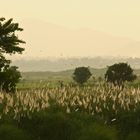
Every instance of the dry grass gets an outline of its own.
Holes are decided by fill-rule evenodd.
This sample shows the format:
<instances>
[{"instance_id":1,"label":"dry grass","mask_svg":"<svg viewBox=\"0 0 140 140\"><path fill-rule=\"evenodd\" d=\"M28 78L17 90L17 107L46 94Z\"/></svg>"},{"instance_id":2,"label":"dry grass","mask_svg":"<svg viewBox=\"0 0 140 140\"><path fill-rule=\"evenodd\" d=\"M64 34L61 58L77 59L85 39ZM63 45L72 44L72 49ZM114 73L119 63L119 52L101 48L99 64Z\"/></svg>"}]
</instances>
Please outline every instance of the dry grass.
<instances>
[{"instance_id":1,"label":"dry grass","mask_svg":"<svg viewBox=\"0 0 140 140\"><path fill-rule=\"evenodd\" d=\"M122 112L127 112L131 111L131 112L135 111L140 104L140 89L138 88L126 88L122 90L122 88L105 85L97 85L99 86L91 87L68 87L47 89L47 88L37 90L33 90L21 91L14 94L8 94L1 92L0 95L0 116L1 118L8 115L14 118L12 119L20 120L21 117L31 117L33 112L37 112L41 110L47 109L50 104L50 99L54 101L54 103L62 107L64 107L66 112L68 113L75 112L79 111L88 113L93 115L99 115L103 117L105 117L108 115L114 116L114 118Z\"/></svg>"}]
</instances>

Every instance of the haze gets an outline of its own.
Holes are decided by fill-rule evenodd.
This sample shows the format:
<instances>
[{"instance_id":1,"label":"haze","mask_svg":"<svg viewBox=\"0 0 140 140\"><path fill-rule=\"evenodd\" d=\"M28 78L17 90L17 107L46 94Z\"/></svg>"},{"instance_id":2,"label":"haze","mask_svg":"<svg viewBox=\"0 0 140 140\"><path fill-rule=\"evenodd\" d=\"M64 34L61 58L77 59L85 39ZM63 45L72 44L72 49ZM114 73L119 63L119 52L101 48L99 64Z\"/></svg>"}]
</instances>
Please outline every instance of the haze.
<instances>
[{"instance_id":1,"label":"haze","mask_svg":"<svg viewBox=\"0 0 140 140\"><path fill-rule=\"evenodd\" d=\"M21 36L27 43L25 46L27 48L25 52L22 57L26 58L45 57L77 57L88 56L92 57L97 56L125 56L140 57L140 7L140 0L74 0L23 0L13 0L11 1L7 0L1 1L1 5L0 12L2 17L10 18L13 17L15 22L19 22L25 31L23 32Z\"/></svg>"}]
</instances>

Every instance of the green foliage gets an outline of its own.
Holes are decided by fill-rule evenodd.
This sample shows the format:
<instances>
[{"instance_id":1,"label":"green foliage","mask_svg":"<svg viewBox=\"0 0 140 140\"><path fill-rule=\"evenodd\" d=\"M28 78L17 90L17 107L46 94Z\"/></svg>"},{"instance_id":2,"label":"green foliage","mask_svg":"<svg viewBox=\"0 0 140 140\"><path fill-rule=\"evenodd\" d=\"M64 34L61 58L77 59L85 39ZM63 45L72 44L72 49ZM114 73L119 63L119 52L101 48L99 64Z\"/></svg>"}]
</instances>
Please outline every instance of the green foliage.
<instances>
[{"instance_id":1,"label":"green foliage","mask_svg":"<svg viewBox=\"0 0 140 140\"><path fill-rule=\"evenodd\" d=\"M0 48L1 48L0 52L3 53L13 54L16 53L22 53L24 50L24 48L19 47L20 42L21 43L25 43L25 42L17 38L19 37L16 35L16 31L21 31L24 29L20 28L19 29L19 24L17 23L13 23L13 21L12 23L13 19L8 19L10 20L5 21L5 18L0 18Z\"/></svg>"},{"instance_id":2,"label":"green foliage","mask_svg":"<svg viewBox=\"0 0 140 140\"><path fill-rule=\"evenodd\" d=\"M19 24L17 23L12 23L13 19L8 19L10 20L5 21L5 18L0 18L0 83L1 89L7 92L14 92L15 90L16 83L18 82L20 77L21 77L20 73L15 66L10 66L11 61L6 59L5 56L5 54L9 54L11 55L16 53L21 54L24 50L25 49L18 46L22 43L26 43L22 40L20 40L16 34L17 31L22 31L23 29L19 27Z\"/></svg>"},{"instance_id":3,"label":"green foliage","mask_svg":"<svg viewBox=\"0 0 140 140\"><path fill-rule=\"evenodd\" d=\"M20 129L16 126L7 124L3 124L1 125L0 126L0 139L3 140L29 140L29 137Z\"/></svg>"},{"instance_id":4,"label":"green foliage","mask_svg":"<svg viewBox=\"0 0 140 140\"><path fill-rule=\"evenodd\" d=\"M84 127L86 128L82 130L80 138L77 140L117 140L117 132L114 128L110 128L109 126L102 125L97 123L93 123L89 125L90 126Z\"/></svg>"},{"instance_id":5,"label":"green foliage","mask_svg":"<svg viewBox=\"0 0 140 140\"><path fill-rule=\"evenodd\" d=\"M136 79L136 75L133 74L133 69L126 63L117 63L119 64L115 64L111 66L109 66L107 71L105 75L105 80L106 78L107 82L110 82L114 84L115 85L121 86L125 83L124 82L128 81L130 82L135 80Z\"/></svg>"},{"instance_id":6,"label":"green foliage","mask_svg":"<svg viewBox=\"0 0 140 140\"><path fill-rule=\"evenodd\" d=\"M81 87L79 86L75 87L51 88L46 88L28 90L17 92L14 94L6 94L0 91L0 137L3 140L8 140L9 138L6 134L10 134L10 138L14 137L15 140L20 138L22 140L23 137L28 140L29 137L32 140L55 140L59 139L64 140L130 140L139 139L140 127L140 95L139 97L140 90L139 88L125 87L123 91L119 86L110 86L105 84L92 87L88 86Z\"/></svg>"},{"instance_id":7,"label":"green foliage","mask_svg":"<svg viewBox=\"0 0 140 140\"><path fill-rule=\"evenodd\" d=\"M63 109L59 107L55 107L52 106L46 110L37 112L33 114L32 119L23 118L20 122L20 127L21 125L23 130L24 129L31 133L34 140L59 140L57 139L66 140L77 140L78 136L79 138L80 131L83 127L84 121L83 122L84 116L78 115L72 114L74 115L67 114L67 113L62 111ZM57 108L57 110L55 109Z\"/></svg>"},{"instance_id":8,"label":"green foliage","mask_svg":"<svg viewBox=\"0 0 140 140\"><path fill-rule=\"evenodd\" d=\"M101 118L99 117L94 116L87 113L82 113L78 112L72 113L67 113L62 109L64 108L57 105L52 105L47 108L48 109L41 110L37 112L32 113L32 117L24 116L19 121L13 120L10 116L7 121L7 119L1 119L0 122L0 138L3 140L25 140L23 139L30 140L59 140L57 139L66 140L139 140L140 136L140 130L139 128L138 130L139 124L133 117L140 118L134 113L130 115L130 119L124 117L126 116L125 112L120 115L126 119L129 119L124 123L123 119L119 119L115 125L111 124L109 125L103 122L106 120L101 120ZM131 121L136 122L135 125L131 125ZM130 128L130 126L132 131L126 131ZM124 133L123 129L125 129L126 130ZM126 127L126 123L129 123ZM119 124L124 124L122 126ZM137 129L136 129L132 127L136 127Z\"/></svg>"},{"instance_id":9,"label":"green foliage","mask_svg":"<svg viewBox=\"0 0 140 140\"><path fill-rule=\"evenodd\" d=\"M132 132L134 133L130 133L126 139L127 140L140 140L140 132Z\"/></svg>"},{"instance_id":10,"label":"green foliage","mask_svg":"<svg viewBox=\"0 0 140 140\"><path fill-rule=\"evenodd\" d=\"M130 138L128 138L134 140L132 138L132 136L136 137L137 134L139 138L140 138L138 134L140 134L140 120L139 122L140 118L140 106L139 104L136 110L135 108L135 112L131 111L127 112L123 112L119 114L118 115L116 124L117 126L117 128L119 132L120 140L124 140L125 139L127 140L129 135Z\"/></svg>"},{"instance_id":11,"label":"green foliage","mask_svg":"<svg viewBox=\"0 0 140 140\"><path fill-rule=\"evenodd\" d=\"M86 82L87 82L87 81L91 76L92 75L88 67L79 67L77 68L76 68L73 74L73 78L77 83L82 85L83 84Z\"/></svg>"},{"instance_id":12,"label":"green foliage","mask_svg":"<svg viewBox=\"0 0 140 140\"><path fill-rule=\"evenodd\" d=\"M16 69L18 68L14 66L10 66L12 67L9 67L5 69L1 72L0 73L0 85L2 85L2 87L1 87L3 91L8 92L15 92L16 83L20 81L19 80L21 76L20 72Z\"/></svg>"}]
</instances>

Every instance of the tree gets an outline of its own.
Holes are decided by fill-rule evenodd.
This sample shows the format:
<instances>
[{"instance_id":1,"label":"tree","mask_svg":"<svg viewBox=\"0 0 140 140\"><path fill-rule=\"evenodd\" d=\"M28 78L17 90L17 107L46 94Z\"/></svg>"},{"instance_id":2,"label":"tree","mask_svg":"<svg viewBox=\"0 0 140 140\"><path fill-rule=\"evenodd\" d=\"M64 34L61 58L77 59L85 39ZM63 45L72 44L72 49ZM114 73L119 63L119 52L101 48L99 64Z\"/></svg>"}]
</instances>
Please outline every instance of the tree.
<instances>
[{"instance_id":1,"label":"tree","mask_svg":"<svg viewBox=\"0 0 140 140\"><path fill-rule=\"evenodd\" d=\"M73 74L73 78L78 84L83 85L86 81L87 83L87 81L91 76L92 75L88 67L80 67L76 68Z\"/></svg>"},{"instance_id":2,"label":"tree","mask_svg":"<svg viewBox=\"0 0 140 140\"><path fill-rule=\"evenodd\" d=\"M107 71L105 75L105 77L106 81L115 84L113 85L123 86L126 81L129 81L130 82L136 79L136 75L133 73L133 69L126 63L117 63L119 64L115 64L111 66L109 66Z\"/></svg>"},{"instance_id":3,"label":"tree","mask_svg":"<svg viewBox=\"0 0 140 140\"><path fill-rule=\"evenodd\" d=\"M21 44L26 42L22 41L24 40L20 40L16 34L17 31L23 31L23 29L19 27L19 24L17 23L13 23L13 19L6 20L5 18L0 18L0 83L1 89L7 92L11 92L15 91L16 84L19 80L21 76L19 71L17 69L19 68L17 67L9 65L11 64L11 60L7 60L5 56L5 55L9 54L10 55L18 53L18 54L22 54L22 53L24 50L24 48L18 46Z\"/></svg>"},{"instance_id":4,"label":"tree","mask_svg":"<svg viewBox=\"0 0 140 140\"><path fill-rule=\"evenodd\" d=\"M2 85L1 89L6 92L15 92L16 83L18 83L21 77L21 75L19 71L16 69L19 67L13 66L9 67L7 68L9 69L6 69L1 72L0 73L0 85Z\"/></svg>"}]
</instances>

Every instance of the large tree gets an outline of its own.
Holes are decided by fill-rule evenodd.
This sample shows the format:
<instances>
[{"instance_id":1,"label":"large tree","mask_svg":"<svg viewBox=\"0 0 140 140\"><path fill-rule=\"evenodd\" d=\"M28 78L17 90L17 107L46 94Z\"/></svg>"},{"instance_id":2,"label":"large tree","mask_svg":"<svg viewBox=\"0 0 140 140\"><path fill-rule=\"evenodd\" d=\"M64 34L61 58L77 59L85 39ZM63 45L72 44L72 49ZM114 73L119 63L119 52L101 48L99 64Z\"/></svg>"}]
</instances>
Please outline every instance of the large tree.
<instances>
[{"instance_id":1,"label":"large tree","mask_svg":"<svg viewBox=\"0 0 140 140\"><path fill-rule=\"evenodd\" d=\"M6 20L5 18L0 18L0 85L1 89L7 92L11 92L15 91L15 88L16 84L19 80L21 76L19 70L18 72L17 67L9 65L11 64L11 60L6 59L6 54L12 55L13 54L17 54L15 53L21 54L24 50L25 49L19 46L19 45L23 43L25 43L26 42L18 38L17 31L23 31L23 29L19 27L19 24L17 23L13 23L13 19Z\"/></svg>"},{"instance_id":2,"label":"large tree","mask_svg":"<svg viewBox=\"0 0 140 140\"><path fill-rule=\"evenodd\" d=\"M136 79L136 75L133 73L133 69L126 63L119 63L117 64L116 64L109 66L105 75L105 77L106 81L115 84L113 85L123 86L126 81L129 81L130 82Z\"/></svg>"},{"instance_id":3,"label":"large tree","mask_svg":"<svg viewBox=\"0 0 140 140\"><path fill-rule=\"evenodd\" d=\"M87 81L91 76L92 75L88 67L80 67L76 68L73 74L73 78L78 84L83 85L86 81L87 83Z\"/></svg>"}]
</instances>

